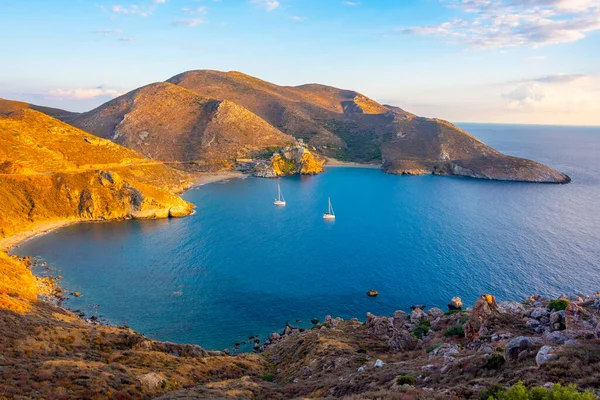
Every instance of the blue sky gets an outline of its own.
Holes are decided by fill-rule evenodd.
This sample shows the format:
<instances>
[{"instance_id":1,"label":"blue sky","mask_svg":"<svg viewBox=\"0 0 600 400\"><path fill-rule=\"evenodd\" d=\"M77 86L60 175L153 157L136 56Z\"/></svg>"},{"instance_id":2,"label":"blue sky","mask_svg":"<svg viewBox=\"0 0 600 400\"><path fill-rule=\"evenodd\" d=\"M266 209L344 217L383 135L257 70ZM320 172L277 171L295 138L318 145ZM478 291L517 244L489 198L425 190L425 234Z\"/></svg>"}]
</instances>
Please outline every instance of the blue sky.
<instances>
[{"instance_id":1,"label":"blue sky","mask_svg":"<svg viewBox=\"0 0 600 400\"><path fill-rule=\"evenodd\" d=\"M442 118L457 122L492 122L600 125L600 0L216 0L1 0L0 5L0 29L3 39L0 67L0 97L15 99L77 111L88 110L120 94L152 82L161 81L186 70L198 69L237 70L282 85L320 83L358 91L378 101L399 106L421 115Z\"/></svg>"}]
</instances>

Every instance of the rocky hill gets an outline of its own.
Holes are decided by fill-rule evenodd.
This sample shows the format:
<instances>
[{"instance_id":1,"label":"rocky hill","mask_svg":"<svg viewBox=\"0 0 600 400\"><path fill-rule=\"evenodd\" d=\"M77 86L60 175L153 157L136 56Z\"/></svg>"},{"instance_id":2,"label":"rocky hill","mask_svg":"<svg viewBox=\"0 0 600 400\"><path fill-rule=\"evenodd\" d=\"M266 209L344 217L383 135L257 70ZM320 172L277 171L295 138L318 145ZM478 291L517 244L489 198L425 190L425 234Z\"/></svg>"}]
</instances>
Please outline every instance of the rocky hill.
<instances>
[{"instance_id":1,"label":"rocky hill","mask_svg":"<svg viewBox=\"0 0 600 400\"><path fill-rule=\"evenodd\" d=\"M418 117L397 107L382 105L357 92L315 84L284 88L238 72L225 72L200 70L185 72L172 78L167 81L204 96L231 101L244 107L263 118L278 129L318 149L321 154L342 160L362 162L382 162L384 171L397 174L430 174L468 176L478 178L535 182L566 183L570 181L569 177L533 161L503 155L447 121Z\"/></svg>"},{"instance_id":2,"label":"rocky hill","mask_svg":"<svg viewBox=\"0 0 600 400\"><path fill-rule=\"evenodd\" d=\"M256 115L236 103L222 99L218 100L199 95L182 87L165 82L148 85L117 98L89 112L63 119L82 129L135 150L147 156L158 160L188 163L194 162L204 169L219 169L229 166L235 159L247 157L268 147L281 147L294 143L295 139L283 133Z\"/></svg>"},{"instance_id":3,"label":"rocky hill","mask_svg":"<svg viewBox=\"0 0 600 400\"><path fill-rule=\"evenodd\" d=\"M569 183L569 177L534 161L503 155L447 121L418 117L397 107L382 105L357 92L314 84L291 87L280 86L237 72L198 70L179 74L162 83L155 83L135 90L86 113L78 114L51 110L51 115L59 115L62 120L94 134L114 141L155 159L195 164L202 170L230 168L236 159L250 157L269 148L281 148L300 139L320 155L344 161L378 163L386 172L407 175L431 174L465 176L484 179L553 183Z\"/></svg>"},{"instance_id":4,"label":"rocky hill","mask_svg":"<svg viewBox=\"0 0 600 400\"><path fill-rule=\"evenodd\" d=\"M75 128L29 107L23 103L0 100L0 200L0 241L4 238L49 224L64 223L82 220L97 220L135 218L149 218L186 215L192 212L192 206L173 193L189 186L192 182L185 174L151 160L134 151Z\"/></svg>"}]
</instances>

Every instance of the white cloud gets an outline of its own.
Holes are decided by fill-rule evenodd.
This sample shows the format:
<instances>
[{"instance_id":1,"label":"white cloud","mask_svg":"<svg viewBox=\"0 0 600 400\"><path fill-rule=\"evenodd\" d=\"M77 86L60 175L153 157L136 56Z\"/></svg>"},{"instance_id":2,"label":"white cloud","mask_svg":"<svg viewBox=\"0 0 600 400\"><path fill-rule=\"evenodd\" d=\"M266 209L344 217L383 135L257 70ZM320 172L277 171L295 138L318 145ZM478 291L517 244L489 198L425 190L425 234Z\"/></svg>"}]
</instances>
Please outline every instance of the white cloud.
<instances>
[{"instance_id":1,"label":"white cloud","mask_svg":"<svg viewBox=\"0 0 600 400\"><path fill-rule=\"evenodd\" d=\"M173 22L173 25L177 26L188 27L194 27L199 25L205 23L205 20L200 18L194 18L190 19L182 20L177 20Z\"/></svg>"},{"instance_id":2,"label":"white cloud","mask_svg":"<svg viewBox=\"0 0 600 400\"><path fill-rule=\"evenodd\" d=\"M474 48L498 48L528 46L534 47L578 41L586 37L589 32L600 30L600 0L453 0L447 1L439 0L450 7L458 9L464 14L462 18L444 22L438 25L404 28L397 30L404 34L447 37L451 42L465 44Z\"/></svg>"},{"instance_id":3,"label":"white cloud","mask_svg":"<svg viewBox=\"0 0 600 400\"><path fill-rule=\"evenodd\" d=\"M281 5L279 1L277 0L251 0L251 3L255 4L260 7L264 8L268 11L272 11L278 9Z\"/></svg>"},{"instance_id":4,"label":"white cloud","mask_svg":"<svg viewBox=\"0 0 600 400\"><path fill-rule=\"evenodd\" d=\"M343 1L343 4L350 6L358 6L360 3L359 2L351 1Z\"/></svg>"},{"instance_id":5,"label":"white cloud","mask_svg":"<svg viewBox=\"0 0 600 400\"><path fill-rule=\"evenodd\" d=\"M100 87L85 89L80 88L76 89L54 89L47 92L47 95L53 98L62 99L78 99L76 100L89 99L105 96L115 97L121 94L117 90L109 89L99 86Z\"/></svg>"},{"instance_id":6,"label":"white cloud","mask_svg":"<svg viewBox=\"0 0 600 400\"><path fill-rule=\"evenodd\" d=\"M156 4L162 4L166 3L166 0L153 0L153 3Z\"/></svg>"},{"instance_id":7,"label":"white cloud","mask_svg":"<svg viewBox=\"0 0 600 400\"><path fill-rule=\"evenodd\" d=\"M559 74L531 79L527 81L522 81L515 87L503 96L506 101L506 108L515 111L558 112L567 113L600 111L600 79L600 75L570 74Z\"/></svg>"},{"instance_id":8,"label":"white cloud","mask_svg":"<svg viewBox=\"0 0 600 400\"><path fill-rule=\"evenodd\" d=\"M291 16L290 19L297 21L302 21L306 20L306 17L295 16Z\"/></svg>"},{"instance_id":9,"label":"white cloud","mask_svg":"<svg viewBox=\"0 0 600 400\"><path fill-rule=\"evenodd\" d=\"M153 11L153 8L139 7L141 6L135 5L126 6L118 5L114 5L109 8L115 14L137 15L143 17L147 17L151 15Z\"/></svg>"},{"instance_id":10,"label":"white cloud","mask_svg":"<svg viewBox=\"0 0 600 400\"><path fill-rule=\"evenodd\" d=\"M204 6L199 6L197 7L192 8L186 7L182 8L182 11L186 12L190 14L206 14L208 9L208 7Z\"/></svg>"}]
</instances>

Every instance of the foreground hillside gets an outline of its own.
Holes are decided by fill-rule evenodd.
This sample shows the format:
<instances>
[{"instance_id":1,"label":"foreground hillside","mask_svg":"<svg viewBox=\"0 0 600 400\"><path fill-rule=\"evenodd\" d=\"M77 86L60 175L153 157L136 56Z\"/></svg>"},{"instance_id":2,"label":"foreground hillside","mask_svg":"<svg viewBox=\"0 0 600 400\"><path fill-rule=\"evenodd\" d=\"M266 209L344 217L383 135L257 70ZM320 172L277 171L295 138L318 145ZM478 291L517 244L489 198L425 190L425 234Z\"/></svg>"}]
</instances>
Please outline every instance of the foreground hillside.
<instances>
[{"instance_id":1,"label":"foreground hillside","mask_svg":"<svg viewBox=\"0 0 600 400\"><path fill-rule=\"evenodd\" d=\"M417 307L411 312L398 311L389 317L367 314L365 322L327 317L311 329L304 331L288 326L281 332L272 334L257 354L228 355L217 351L208 351L197 346L155 342L125 327L102 326L49 303L37 301L35 296L58 293L51 280L40 281L33 291L22 290L34 280L27 268L27 261L0 254L0 272L11 274L13 290L8 297L19 304L0 303L0 398L161 399L275 399L302 398L389 399L571 399L594 400L600 393L600 294L551 301L541 296L532 297L522 302L505 302L497 304L492 296L482 296L471 310L444 311ZM502 393L514 384L517 396L502 397ZM525 397L522 392L535 386L536 397Z\"/></svg>"},{"instance_id":2,"label":"foreground hillside","mask_svg":"<svg viewBox=\"0 0 600 400\"><path fill-rule=\"evenodd\" d=\"M136 152L89 134L32 109L23 103L0 100L0 222L0 242L4 248L8 243L5 239L16 234L75 221L135 218L148 218L186 215L192 212L192 205L172 193L182 190L190 184L189 179L182 173L148 159Z\"/></svg>"},{"instance_id":3,"label":"foreground hillside","mask_svg":"<svg viewBox=\"0 0 600 400\"><path fill-rule=\"evenodd\" d=\"M197 164L201 170L231 168L236 159L251 157L269 152L301 140L319 154L344 161L381 164L385 171L396 174L418 175L423 174L453 175L497 180L554 183L569 183L569 177L534 161L503 155L447 121L418 117L397 107L382 105L357 92L313 84L294 87L283 87L237 72L199 70L182 73L162 83L155 83L135 90L84 114L64 114L63 120L91 133L127 146L147 156L162 160Z\"/></svg>"}]
</instances>

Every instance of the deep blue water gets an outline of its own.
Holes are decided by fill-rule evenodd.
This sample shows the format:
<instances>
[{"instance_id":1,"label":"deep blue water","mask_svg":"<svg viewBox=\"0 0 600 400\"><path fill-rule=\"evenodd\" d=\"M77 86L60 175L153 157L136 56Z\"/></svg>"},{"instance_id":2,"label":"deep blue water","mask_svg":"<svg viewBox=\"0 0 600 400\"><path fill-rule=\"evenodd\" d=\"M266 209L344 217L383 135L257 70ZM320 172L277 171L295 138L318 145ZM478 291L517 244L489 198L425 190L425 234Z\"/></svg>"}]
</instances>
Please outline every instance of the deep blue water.
<instances>
[{"instance_id":1,"label":"deep blue water","mask_svg":"<svg viewBox=\"0 0 600 400\"><path fill-rule=\"evenodd\" d=\"M444 308L450 298L458 295L469 305L481 294L490 292L500 299L520 299L532 294L592 293L600 289L600 128L588 128L463 124L463 128L498 149L514 155L532 158L569 174L574 183L567 185L509 183L432 176L398 177L371 169L331 168L317 177L293 177L280 180L288 205L282 209L272 205L277 181L253 178L206 185L187 192L185 198L197 205L197 214L182 219L75 225L27 242L18 249L19 254L39 255L64 276L63 285L69 290L82 292L84 296L67 301L67 306L93 314L97 304L99 313L115 324L125 324L156 339L199 344L208 348L232 348L233 343L259 333L263 337L299 319L301 326L310 326L310 319L327 315L364 318L366 311L385 315L418 303ZM334 223L323 222L321 215L326 209L330 195L338 218ZM373 288L381 292L378 298L368 298L364 292Z\"/></svg>"}]
</instances>

